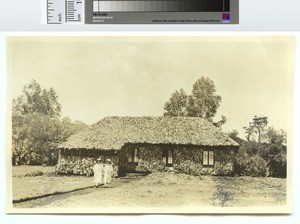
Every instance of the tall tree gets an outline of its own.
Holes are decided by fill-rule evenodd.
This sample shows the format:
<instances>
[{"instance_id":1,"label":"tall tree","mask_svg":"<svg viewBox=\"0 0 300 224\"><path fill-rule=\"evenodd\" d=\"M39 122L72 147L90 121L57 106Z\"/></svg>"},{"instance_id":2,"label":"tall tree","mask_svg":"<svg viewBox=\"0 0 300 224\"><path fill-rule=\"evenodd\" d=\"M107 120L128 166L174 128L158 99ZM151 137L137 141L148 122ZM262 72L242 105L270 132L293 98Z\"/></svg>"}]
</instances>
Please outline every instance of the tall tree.
<instances>
[{"instance_id":1,"label":"tall tree","mask_svg":"<svg viewBox=\"0 0 300 224\"><path fill-rule=\"evenodd\" d=\"M32 113L39 114L48 115L52 117L55 116L59 116L61 111L61 106L58 101L58 97L56 93L52 87L50 90L42 89L40 85L35 81L37 80L32 80L29 84L24 86L23 90L23 94L13 100L13 115L21 115L34 114Z\"/></svg>"},{"instance_id":2,"label":"tall tree","mask_svg":"<svg viewBox=\"0 0 300 224\"><path fill-rule=\"evenodd\" d=\"M57 156L56 147L61 141L61 134L62 132L59 117L51 117L47 115L37 114L30 114L23 116L17 116L13 118L13 136L12 140L13 164L18 165L24 164L31 165L43 164L41 163L53 164L56 162Z\"/></svg>"},{"instance_id":3,"label":"tall tree","mask_svg":"<svg viewBox=\"0 0 300 224\"><path fill-rule=\"evenodd\" d=\"M213 122L213 118L215 115L220 104L222 99L221 96L217 95L214 83L211 79L202 77L196 81L193 86L192 95L187 95L185 91L182 89L179 91L176 90L171 96L168 102L165 103L164 108L165 112L164 113L165 116L178 116L199 117L204 118L208 120L213 123L216 127L220 127L226 123L226 117L223 115L221 120L217 122Z\"/></svg>"},{"instance_id":4,"label":"tall tree","mask_svg":"<svg viewBox=\"0 0 300 224\"><path fill-rule=\"evenodd\" d=\"M260 143L263 137L264 133L264 131L268 123L268 118L264 116L259 116L261 117L256 116L255 115L250 123L249 121L249 125L248 127L244 127L246 133L246 137L248 141L251 140L251 137L255 139L257 137L259 143Z\"/></svg>"},{"instance_id":5,"label":"tall tree","mask_svg":"<svg viewBox=\"0 0 300 224\"><path fill-rule=\"evenodd\" d=\"M199 79L194 83L191 97L189 97L188 107L187 108L188 114L189 116L206 118L207 119L211 121L212 121L212 119L215 115L220 104L222 100L221 96L216 94L216 91L214 83L211 79L203 77Z\"/></svg>"},{"instance_id":6,"label":"tall tree","mask_svg":"<svg viewBox=\"0 0 300 224\"><path fill-rule=\"evenodd\" d=\"M61 109L56 92L51 88L50 90L42 89L40 85L33 79L29 84L24 86L23 92L20 96L13 100L12 111L12 135L13 143L12 141L13 162L15 165L24 164L40 164L44 162L52 164L54 163L57 156L55 148L61 140L61 133L62 131L60 118L59 117Z\"/></svg>"},{"instance_id":7,"label":"tall tree","mask_svg":"<svg viewBox=\"0 0 300 224\"><path fill-rule=\"evenodd\" d=\"M184 116L186 115L187 101L188 97L186 93L183 89L180 89L180 91L177 90L173 93L172 94L168 102L166 102L164 106L164 110L167 111L163 114L166 116Z\"/></svg>"}]
</instances>

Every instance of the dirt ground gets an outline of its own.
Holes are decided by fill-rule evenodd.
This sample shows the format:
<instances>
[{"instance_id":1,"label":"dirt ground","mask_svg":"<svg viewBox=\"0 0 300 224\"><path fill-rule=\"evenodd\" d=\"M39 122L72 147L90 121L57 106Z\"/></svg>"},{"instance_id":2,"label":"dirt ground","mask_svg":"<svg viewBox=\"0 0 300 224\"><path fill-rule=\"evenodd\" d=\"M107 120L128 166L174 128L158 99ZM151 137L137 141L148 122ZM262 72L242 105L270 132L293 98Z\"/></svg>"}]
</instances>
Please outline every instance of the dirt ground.
<instances>
[{"instance_id":1,"label":"dirt ground","mask_svg":"<svg viewBox=\"0 0 300 224\"><path fill-rule=\"evenodd\" d=\"M154 207L211 206L231 207L232 206L278 206L285 205L286 201L286 179L273 178L233 177L202 176L200 177L183 174L178 174L171 172L155 173L145 176L118 178L114 179L108 188L89 188L75 192L52 196L20 203L15 203L13 207L20 208L55 208L110 207ZM91 186L93 181L92 177L57 176L49 169L49 173L45 172L44 175L36 177L26 177L14 174L14 197L20 197L47 192L72 189L75 186Z\"/></svg>"}]
</instances>

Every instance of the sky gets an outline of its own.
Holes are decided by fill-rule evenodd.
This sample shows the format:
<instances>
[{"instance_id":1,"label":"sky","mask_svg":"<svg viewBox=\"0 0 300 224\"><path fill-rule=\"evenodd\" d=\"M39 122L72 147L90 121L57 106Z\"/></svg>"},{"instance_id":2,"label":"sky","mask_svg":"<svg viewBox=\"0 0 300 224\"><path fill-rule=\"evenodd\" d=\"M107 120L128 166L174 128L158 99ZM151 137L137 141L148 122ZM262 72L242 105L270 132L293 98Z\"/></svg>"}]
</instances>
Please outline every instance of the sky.
<instances>
[{"instance_id":1,"label":"sky","mask_svg":"<svg viewBox=\"0 0 300 224\"><path fill-rule=\"evenodd\" d=\"M67 116L73 120L79 120L89 124L96 122L107 116L162 116L164 104L175 90L183 89L190 95L194 82L202 76L208 77L214 81L217 92L222 98L222 102L214 119L216 121L220 120L223 114L228 118L222 129L227 132L236 129L240 133L240 137L245 137L243 127L248 125L253 116L268 116L269 125L279 129L288 130L291 123L293 81L293 53L294 40L289 37L251 37L231 36L195 37L160 37L156 36L148 37L143 36L137 37L128 36L110 37L39 37L9 37L8 42L8 75L12 88L12 98L18 97L22 92L23 86L34 79L44 88L48 89L52 86L59 96L58 100L62 106L62 116Z\"/></svg>"}]
</instances>

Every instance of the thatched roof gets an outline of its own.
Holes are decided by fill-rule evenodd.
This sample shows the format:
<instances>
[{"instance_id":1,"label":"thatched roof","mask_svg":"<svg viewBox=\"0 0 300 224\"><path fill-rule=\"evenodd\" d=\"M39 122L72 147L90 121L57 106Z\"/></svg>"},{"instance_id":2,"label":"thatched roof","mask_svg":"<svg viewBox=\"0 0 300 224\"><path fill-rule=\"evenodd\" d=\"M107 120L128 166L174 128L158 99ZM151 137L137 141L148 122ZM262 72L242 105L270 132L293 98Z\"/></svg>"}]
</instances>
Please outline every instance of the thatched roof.
<instances>
[{"instance_id":1,"label":"thatched roof","mask_svg":"<svg viewBox=\"0 0 300 224\"><path fill-rule=\"evenodd\" d=\"M169 144L175 144L211 146L238 146L238 144L219 129L206 120L201 118L185 117L107 117L103 119L80 132L72 136L58 147L67 149L76 148L110 150L112 149L117 150L121 149L124 144L129 143Z\"/></svg>"}]
</instances>

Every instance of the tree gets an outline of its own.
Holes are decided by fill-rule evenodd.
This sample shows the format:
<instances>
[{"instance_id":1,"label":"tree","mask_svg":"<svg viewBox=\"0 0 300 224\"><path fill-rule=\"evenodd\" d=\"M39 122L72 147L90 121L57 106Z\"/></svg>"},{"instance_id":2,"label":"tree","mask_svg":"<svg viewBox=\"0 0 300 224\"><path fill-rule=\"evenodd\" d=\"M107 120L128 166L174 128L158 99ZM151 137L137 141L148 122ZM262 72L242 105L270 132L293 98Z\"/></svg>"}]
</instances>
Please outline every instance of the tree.
<instances>
[{"instance_id":1,"label":"tree","mask_svg":"<svg viewBox=\"0 0 300 224\"><path fill-rule=\"evenodd\" d=\"M61 128L60 121L58 117L51 117L47 115L37 114L29 114L25 116L20 116L14 117L13 122L13 142L12 146L13 156L13 164L16 165L26 164L29 165L36 165L44 163L49 164L55 164L57 157L57 152L56 147L61 141Z\"/></svg>"},{"instance_id":2,"label":"tree","mask_svg":"<svg viewBox=\"0 0 300 224\"><path fill-rule=\"evenodd\" d=\"M15 99L13 99L12 112L12 141L13 164L17 165L26 164L30 165L37 164L48 163L52 164L56 162L57 155L56 148L60 142L61 134L61 126L59 117L61 109L57 95L53 88L50 88L50 90L42 89L40 85L34 79L28 84L23 87L23 93Z\"/></svg>"},{"instance_id":3,"label":"tree","mask_svg":"<svg viewBox=\"0 0 300 224\"><path fill-rule=\"evenodd\" d=\"M88 126L88 125L84 124L86 123L79 121L74 121L73 123L69 117L64 117L61 122L62 133L61 134L61 141L63 142L67 140L70 136L76 133L77 133Z\"/></svg>"},{"instance_id":4,"label":"tree","mask_svg":"<svg viewBox=\"0 0 300 224\"><path fill-rule=\"evenodd\" d=\"M217 127L221 127L222 125L226 123L227 119L226 116L223 115L221 118L221 120L217 122L213 122L213 125Z\"/></svg>"},{"instance_id":5,"label":"tree","mask_svg":"<svg viewBox=\"0 0 300 224\"><path fill-rule=\"evenodd\" d=\"M287 142L287 132L281 129L280 130L276 130L274 127L270 126L265 131L264 138L267 143L271 144L275 144L279 145L283 144Z\"/></svg>"},{"instance_id":6,"label":"tree","mask_svg":"<svg viewBox=\"0 0 300 224\"><path fill-rule=\"evenodd\" d=\"M164 110L167 111L163 114L166 116L184 116L186 115L187 101L188 96L187 96L186 92L182 89L181 88L179 92L177 89L174 93L173 92L168 102L165 103Z\"/></svg>"},{"instance_id":7,"label":"tree","mask_svg":"<svg viewBox=\"0 0 300 224\"><path fill-rule=\"evenodd\" d=\"M282 130L283 129L277 130L273 127L268 127L264 136L265 136L265 141L269 144L268 163L269 171L269 175L275 177L280 177L285 178L287 173L287 149L286 145L287 141L287 135L286 131Z\"/></svg>"},{"instance_id":8,"label":"tree","mask_svg":"<svg viewBox=\"0 0 300 224\"><path fill-rule=\"evenodd\" d=\"M228 132L229 137L235 140L239 138L238 135L239 135L238 131L234 129L235 130L232 130L229 134Z\"/></svg>"},{"instance_id":9,"label":"tree","mask_svg":"<svg viewBox=\"0 0 300 224\"><path fill-rule=\"evenodd\" d=\"M23 94L13 100L13 115L21 115L34 114L32 113L39 114L48 115L52 117L55 116L59 116L61 111L61 106L58 101L58 97L56 93L52 87L50 90L42 89L40 85L35 81L37 80L32 80L29 84L24 86L23 90Z\"/></svg>"},{"instance_id":10,"label":"tree","mask_svg":"<svg viewBox=\"0 0 300 224\"><path fill-rule=\"evenodd\" d=\"M255 139L256 136L257 138L259 143L260 143L263 137L265 128L267 126L268 122L268 118L264 116L258 117L259 116L254 116L252 120L252 122L249 122L249 126L244 128L246 132L246 137L248 141L251 140L251 137Z\"/></svg>"},{"instance_id":11,"label":"tree","mask_svg":"<svg viewBox=\"0 0 300 224\"><path fill-rule=\"evenodd\" d=\"M221 120L217 122L213 122L212 118L214 117L221 102L221 96L216 95L216 91L215 86L212 80L208 78L202 77L194 83L192 93L191 95L187 95L185 91L182 89L179 91L176 90L171 96L168 102L165 103L164 108L165 112L164 113L165 116L178 116L199 117L204 118L212 122L215 126L220 127L226 123L226 117L223 115Z\"/></svg>"},{"instance_id":12,"label":"tree","mask_svg":"<svg viewBox=\"0 0 300 224\"><path fill-rule=\"evenodd\" d=\"M58 96L52 87L48 90L44 89L34 80L24 87L23 92L20 96L13 100L12 133L12 161L14 165L20 165L24 164L31 165L50 164L52 165L56 163L58 156L57 147L61 142L66 141L69 136L74 134L87 127L85 123L78 121L72 122L70 118L67 117L61 120L60 117L61 106L58 100Z\"/></svg>"},{"instance_id":13,"label":"tree","mask_svg":"<svg viewBox=\"0 0 300 224\"><path fill-rule=\"evenodd\" d=\"M211 79L203 77L202 77L194 83L191 97L189 97L189 101L187 109L188 113L189 116L206 118L207 119L211 121L212 121L212 119L215 115L220 104L222 100L221 96L217 95L216 96L216 91L214 83Z\"/></svg>"},{"instance_id":14,"label":"tree","mask_svg":"<svg viewBox=\"0 0 300 224\"><path fill-rule=\"evenodd\" d=\"M283 129L277 130L273 127L266 127L268 123L267 117L254 117L253 122L250 122L249 127L246 127L247 140L240 144L239 152L242 148L248 156L258 156L266 161L266 165L268 169L268 175L274 177L278 177L285 178L287 173L287 146L286 148L287 134ZM253 141L253 139L258 139L258 141ZM242 163L243 161L241 160L237 163Z\"/></svg>"}]
</instances>

